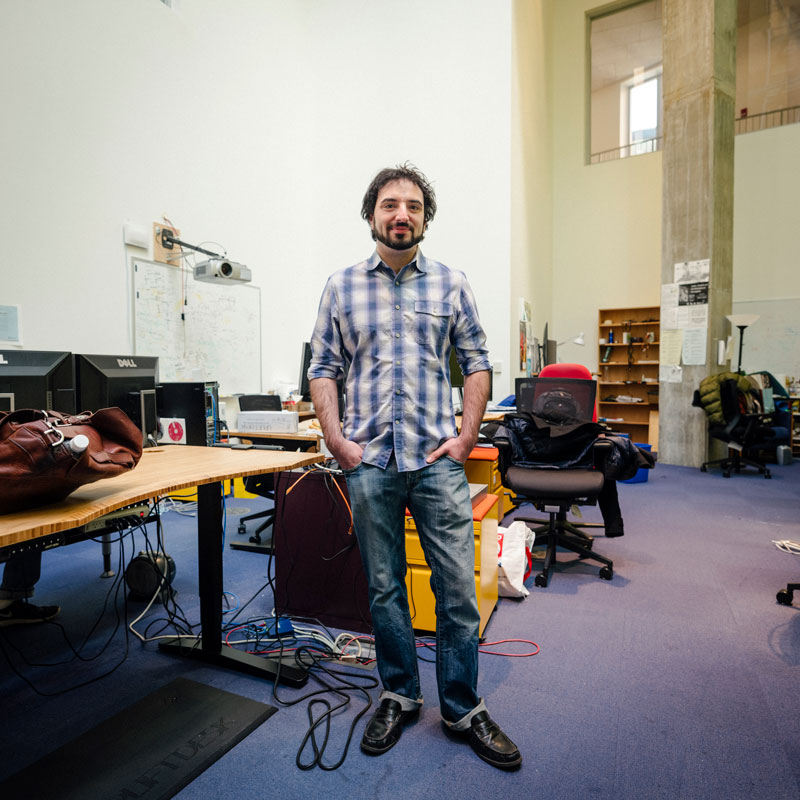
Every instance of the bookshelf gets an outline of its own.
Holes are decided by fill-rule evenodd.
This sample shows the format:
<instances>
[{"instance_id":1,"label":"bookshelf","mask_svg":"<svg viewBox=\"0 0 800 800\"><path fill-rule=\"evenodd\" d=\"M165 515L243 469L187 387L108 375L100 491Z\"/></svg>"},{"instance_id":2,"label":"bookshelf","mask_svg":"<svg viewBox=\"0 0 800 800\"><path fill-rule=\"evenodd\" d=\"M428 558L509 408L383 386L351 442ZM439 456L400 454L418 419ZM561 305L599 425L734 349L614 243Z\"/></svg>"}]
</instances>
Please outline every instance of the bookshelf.
<instances>
[{"instance_id":1,"label":"bookshelf","mask_svg":"<svg viewBox=\"0 0 800 800\"><path fill-rule=\"evenodd\" d=\"M660 306L648 306L610 309L599 309L598 314L598 416L615 431L628 434L634 442L650 444L655 451L658 445L658 403Z\"/></svg>"}]
</instances>

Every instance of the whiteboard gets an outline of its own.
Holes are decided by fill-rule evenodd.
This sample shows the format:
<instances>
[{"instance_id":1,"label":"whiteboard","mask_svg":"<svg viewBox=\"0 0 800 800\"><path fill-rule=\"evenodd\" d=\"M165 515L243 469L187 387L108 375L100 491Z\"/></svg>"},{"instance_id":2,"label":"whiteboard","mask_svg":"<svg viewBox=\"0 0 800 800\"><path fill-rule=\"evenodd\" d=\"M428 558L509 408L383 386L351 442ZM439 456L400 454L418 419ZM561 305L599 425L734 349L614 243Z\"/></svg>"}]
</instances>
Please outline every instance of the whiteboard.
<instances>
[{"instance_id":1,"label":"whiteboard","mask_svg":"<svg viewBox=\"0 0 800 800\"><path fill-rule=\"evenodd\" d=\"M249 284L236 283L220 284L196 281L190 271L159 263L135 259L132 263L133 333L135 355L159 356L159 380L164 382L185 381L218 381L220 395L261 392L261 306L260 289Z\"/></svg>"},{"instance_id":2,"label":"whiteboard","mask_svg":"<svg viewBox=\"0 0 800 800\"><path fill-rule=\"evenodd\" d=\"M747 373L764 369L776 375L800 376L800 298L783 298L780 299L733 302L733 313L757 314L760 318L744 330L742 368ZM732 362L734 367L738 361L739 329L734 327L732 331L735 343L735 350Z\"/></svg>"}]
</instances>

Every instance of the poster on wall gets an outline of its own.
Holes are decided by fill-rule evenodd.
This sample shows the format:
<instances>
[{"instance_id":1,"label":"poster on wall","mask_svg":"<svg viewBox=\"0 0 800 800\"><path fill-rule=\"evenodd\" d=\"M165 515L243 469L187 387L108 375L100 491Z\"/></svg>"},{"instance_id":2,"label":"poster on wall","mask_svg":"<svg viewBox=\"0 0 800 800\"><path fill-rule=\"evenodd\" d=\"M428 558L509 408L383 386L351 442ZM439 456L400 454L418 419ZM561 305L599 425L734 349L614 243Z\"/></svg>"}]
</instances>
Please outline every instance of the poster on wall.
<instances>
[{"instance_id":1,"label":"poster on wall","mask_svg":"<svg viewBox=\"0 0 800 800\"><path fill-rule=\"evenodd\" d=\"M673 283L661 285L661 363L668 366L691 365L704 365L706 360L705 346L707 337L709 301L710 259L674 263ZM676 373L672 371L665 380L674 381Z\"/></svg>"},{"instance_id":2,"label":"poster on wall","mask_svg":"<svg viewBox=\"0 0 800 800\"><path fill-rule=\"evenodd\" d=\"M524 372L527 376L531 376L531 370L532 366L531 359L532 335L531 307L529 302L523 298L520 298L519 321L519 369Z\"/></svg>"},{"instance_id":3,"label":"poster on wall","mask_svg":"<svg viewBox=\"0 0 800 800\"><path fill-rule=\"evenodd\" d=\"M5 345L12 345L19 346L23 344L21 332L20 319L20 310L18 306L14 305L0 305L0 344Z\"/></svg>"},{"instance_id":4,"label":"poster on wall","mask_svg":"<svg viewBox=\"0 0 800 800\"><path fill-rule=\"evenodd\" d=\"M519 326L519 366L520 370L525 370L526 367L527 353L528 348L527 343L527 323L520 321Z\"/></svg>"}]
</instances>

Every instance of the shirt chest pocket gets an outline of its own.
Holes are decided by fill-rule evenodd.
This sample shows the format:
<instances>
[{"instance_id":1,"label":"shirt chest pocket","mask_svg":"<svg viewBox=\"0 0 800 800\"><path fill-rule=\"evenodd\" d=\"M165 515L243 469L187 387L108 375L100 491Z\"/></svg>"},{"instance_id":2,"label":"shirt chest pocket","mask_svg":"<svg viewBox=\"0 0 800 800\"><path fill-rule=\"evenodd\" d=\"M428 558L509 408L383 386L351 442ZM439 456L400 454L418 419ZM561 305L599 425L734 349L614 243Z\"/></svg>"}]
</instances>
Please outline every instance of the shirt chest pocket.
<instances>
[{"instance_id":1,"label":"shirt chest pocket","mask_svg":"<svg viewBox=\"0 0 800 800\"><path fill-rule=\"evenodd\" d=\"M452 303L447 302L426 300L426 301L414 301L414 313L413 317L414 337L418 344L431 345L437 349L442 346L448 337L453 313Z\"/></svg>"}]
</instances>

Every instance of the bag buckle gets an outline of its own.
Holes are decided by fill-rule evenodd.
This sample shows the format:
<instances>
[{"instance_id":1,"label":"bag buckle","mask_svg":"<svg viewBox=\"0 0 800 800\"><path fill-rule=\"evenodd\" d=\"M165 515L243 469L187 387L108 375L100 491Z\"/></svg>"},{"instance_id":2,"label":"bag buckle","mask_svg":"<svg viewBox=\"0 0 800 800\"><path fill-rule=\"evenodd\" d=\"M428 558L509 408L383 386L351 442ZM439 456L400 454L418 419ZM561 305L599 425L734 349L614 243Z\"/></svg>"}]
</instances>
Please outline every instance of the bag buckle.
<instances>
[{"instance_id":1,"label":"bag buckle","mask_svg":"<svg viewBox=\"0 0 800 800\"><path fill-rule=\"evenodd\" d=\"M64 435L56 426L52 420L48 419L45 423L46 428L44 432L45 436L53 434L57 439L49 444L51 447L55 447L63 443L65 439Z\"/></svg>"}]
</instances>

